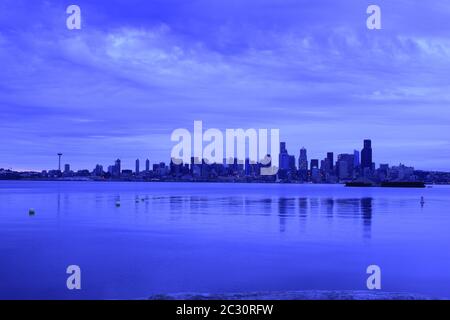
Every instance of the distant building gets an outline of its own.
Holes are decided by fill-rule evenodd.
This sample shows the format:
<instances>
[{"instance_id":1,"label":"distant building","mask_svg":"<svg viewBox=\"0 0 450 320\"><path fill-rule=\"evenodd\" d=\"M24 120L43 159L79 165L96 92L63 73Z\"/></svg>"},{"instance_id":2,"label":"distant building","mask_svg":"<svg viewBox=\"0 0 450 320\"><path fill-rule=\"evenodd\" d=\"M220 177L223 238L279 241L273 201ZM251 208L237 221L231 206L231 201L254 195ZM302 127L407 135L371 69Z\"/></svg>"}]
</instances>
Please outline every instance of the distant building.
<instances>
[{"instance_id":1,"label":"distant building","mask_svg":"<svg viewBox=\"0 0 450 320\"><path fill-rule=\"evenodd\" d=\"M97 164L93 171L93 173L94 175L99 177L103 175L104 174L103 170L103 166L98 164Z\"/></svg>"},{"instance_id":2,"label":"distant building","mask_svg":"<svg viewBox=\"0 0 450 320\"><path fill-rule=\"evenodd\" d=\"M135 174L138 175L139 175L140 171L140 163L139 159L136 159L135 164Z\"/></svg>"},{"instance_id":3,"label":"distant building","mask_svg":"<svg viewBox=\"0 0 450 320\"><path fill-rule=\"evenodd\" d=\"M129 169L125 169L121 171L121 175L125 177L131 177L133 174L132 170Z\"/></svg>"},{"instance_id":4,"label":"distant building","mask_svg":"<svg viewBox=\"0 0 450 320\"><path fill-rule=\"evenodd\" d=\"M312 159L311 162L310 166L312 171L313 168L319 168L319 160L317 159Z\"/></svg>"},{"instance_id":5,"label":"distant building","mask_svg":"<svg viewBox=\"0 0 450 320\"><path fill-rule=\"evenodd\" d=\"M311 168L311 178L312 182L316 183L320 183L321 182L321 178L320 171L318 167L319 166L315 166Z\"/></svg>"},{"instance_id":6,"label":"distant building","mask_svg":"<svg viewBox=\"0 0 450 320\"><path fill-rule=\"evenodd\" d=\"M414 168L412 167L408 167L402 164L398 165L400 166L393 166L390 170L390 180L397 181L415 181L416 179L414 172Z\"/></svg>"},{"instance_id":7,"label":"distant building","mask_svg":"<svg viewBox=\"0 0 450 320\"><path fill-rule=\"evenodd\" d=\"M339 180L349 180L353 178L354 170L354 155L352 154L339 154L338 157L336 168L337 173Z\"/></svg>"},{"instance_id":8,"label":"distant building","mask_svg":"<svg viewBox=\"0 0 450 320\"><path fill-rule=\"evenodd\" d=\"M325 159L325 173L328 174L332 174L334 170L334 154L333 152L329 152L328 151L327 156Z\"/></svg>"},{"instance_id":9,"label":"distant building","mask_svg":"<svg viewBox=\"0 0 450 320\"><path fill-rule=\"evenodd\" d=\"M372 149L371 140L364 140L364 147L361 152L361 167L363 170L368 168L371 169L372 169L373 165L372 153Z\"/></svg>"},{"instance_id":10,"label":"distant building","mask_svg":"<svg viewBox=\"0 0 450 320\"><path fill-rule=\"evenodd\" d=\"M359 168L360 166L360 152L358 150L354 150L354 166L355 168Z\"/></svg>"},{"instance_id":11,"label":"distant building","mask_svg":"<svg viewBox=\"0 0 450 320\"><path fill-rule=\"evenodd\" d=\"M289 156L288 152L286 148L286 143L284 142L280 142L280 146L279 163L279 169L284 171L288 171L289 169Z\"/></svg>"},{"instance_id":12,"label":"distant building","mask_svg":"<svg viewBox=\"0 0 450 320\"><path fill-rule=\"evenodd\" d=\"M377 171L378 179L382 181L388 180L390 173L389 164L380 164L380 166L378 170Z\"/></svg>"},{"instance_id":13,"label":"distant building","mask_svg":"<svg viewBox=\"0 0 450 320\"><path fill-rule=\"evenodd\" d=\"M280 142L280 154L285 153L287 153L286 144L286 142Z\"/></svg>"},{"instance_id":14,"label":"distant building","mask_svg":"<svg viewBox=\"0 0 450 320\"><path fill-rule=\"evenodd\" d=\"M289 155L289 170L291 173L295 172L297 168L296 167L295 156L293 155Z\"/></svg>"},{"instance_id":15,"label":"distant building","mask_svg":"<svg viewBox=\"0 0 450 320\"><path fill-rule=\"evenodd\" d=\"M299 170L303 170L307 171L308 169L308 162L307 151L305 148L301 148L303 149L300 149L300 153L298 163L299 161Z\"/></svg>"},{"instance_id":16,"label":"distant building","mask_svg":"<svg viewBox=\"0 0 450 320\"><path fill-rule=\"evenodd\" d=\"M281 153L279 157L279 169L281 170L288 171L289 169L290 158L289 154L285 153Z\"/></svg>"},{"instance_id":17,"label":"distant building","mask_svg":"<svg viewBox=\"0 0 450 320\"><path fill-rule=\"evenodd\" d=\"M306 147L305 149L304 147L300 149L300 152L298 161L299 173L299 177L301 181L307 181L308 177L308 160Z\"/></svg>"},{"instance_id":18,"label":"distant building","mask_svg":"<svg viewBox=\"0 0 450 320\"><path fill-rule=\"evenodd\" d=\"M145 166L145 171L148 173L150 170L150 160L148 159L146 159Z\"/></svg>"},{"instance_id":19,"label":"distant building","mask_svg":"<svg viewBox=\"0 0 450 320\"><path fill-rule=\"evenodd\" d=\"M121 174L121 160L119 159L118 158L115 162L115 164L113 170L113 176L119 177Z\"/></svg>"}]
</instances>

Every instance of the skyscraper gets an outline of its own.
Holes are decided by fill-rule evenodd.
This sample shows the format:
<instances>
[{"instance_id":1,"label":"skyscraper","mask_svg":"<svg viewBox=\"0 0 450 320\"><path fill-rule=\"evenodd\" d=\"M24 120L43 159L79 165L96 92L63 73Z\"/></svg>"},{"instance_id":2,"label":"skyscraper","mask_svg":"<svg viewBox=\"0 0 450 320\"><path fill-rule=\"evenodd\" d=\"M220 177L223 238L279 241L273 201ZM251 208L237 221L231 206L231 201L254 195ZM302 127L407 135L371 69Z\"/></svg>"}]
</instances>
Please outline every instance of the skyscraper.
<instances>
[{"instance_id":1,"label":"skyscraper","mask_svg":"<svg viewBox=\"0 0 450 320\"><path fill-rule=\"evenodd\" d=\"M285 171L289 170L289 156L288 152L286 148L286 143L284 142L280 142L280 146L279 163L279 169Z\"/></svg>"},{"instance_id":2,"label":"skyscraper","mask_svg":"<svg viewBox=\"0 0 450 320\"><path fill-rule=\"evenodd\" d=\"M310 167L312 171L313 168L319 168L319 160L317 159L311 159L311 163Z\"/></svg>"},{"instance_id":3,"label":"skyscraper","mask_svg":"<svg viewBox=\"0 0 450 320\"><path fill-rule=\"evenodd\" d=\"M150 163L149 159L146 159L145 166L146 173L147 172L151 171L150 170Z\"/></svg>"},{"instance_id":4,"label":"skyscraper","mask_svg":"<svg viewBox=\"0 0 450 320\"><path fill-rule=\"evenodd\" d=\"M354 150L354 166L355 168L359 168L360 164L360 152L358 150Z\"/></svg>"},{"instance_id":5,"label":"skyscraper","mask_svg":"<svg viewBox=\"0 0 450 320\"><path fill-rule=\"evenodd\" d=\"M327 164L326 165L327 173L333 173L334 171L334 154L333 152L329 152L328 151L326 160Z\"/></svg>"},{"instance_id":6,"label":"skyscraper","mask_svg":"<svg viewBox=\"0 0 450 320\"><path fill-rule=\"evenodd\" d=\"M58 171L61 171L61 158L63 154L61 153L56 154L58 155Z\"/></svg>"},{"instance_id":7,"label":"skyscraper","mask_svg":"<svg viewBox=\"0 0 450 320\"><path fill-rule=\"evenodd\" d=\"M300 153L298 161L299 173L299 177L301 181L307 181L308 179L308 164L307 151L304 147L300 149Z\"/></svg>"},{"instance_id":8,"label":"skyscraper","mask_svg":"<svg viewBox=\"0 0 450 320\"><path fill-rule=\"evenodd\" d=\"M372 159L372 151L371 140L367 140L364 140L364 147L361 152L361 166L363 170L366 168L367 168L371 169L373 160Z\"/></svg>"},{"instance_id":9,"label":"skyscraper","mask_svg":"<svg viewBox=\"0 0 450 320\"><path fill-rule=\"evenodd\" d=\"M302 171L302 170L307 171L308 169L308 165L307 150L303 147L304 148L300 149L299 161L298 167L299 165L299 170Z\"/></svg>"},{"instance_id":10,"label":"skyscraper","mask_svg":"<svg viewBox=\"0 0 450 320\"><path fill-rule=\"evenodd\" d=\"M339 179L342 180L349 179L353 177L354 169L354 155L352 154L340 154L339 156L338 154L337 164L337 168L336 168Z\"/></svg>"},{"instance_id":11,"label":"skyscraper","mask_svg":"<svg viewBox=\"0 0 450 320\"><path fill-rule=\"evenodd\" d=\"M118 159L115 161L114 170L113 169L114 173L113 175L116 176L120 176L121 174L121 161L122 160Z\"/></svg>"},{"instance_id":12,"label":"skyscraper","mask_svg":"<svg viewBox=\"0 0 450 320\"><path fill-rule=\"evenodd\" d=\"M140 164L139 159L136 159L135 164L135 173L137 176L140 172Z\"/></svg>"},{"instance_id":13,"label":"skyscraper","mask_svg":"<svg viewBox=\"0 0 450 320\"><path fill-rule=\"evenodd\" d=\"M295 172L296 170L295 156L293 155L289 155L289 168L290 172Z\"/></svg>"},{"instance_id":14,"label":"skyscraper","mask_svg":"<svg viewBox=\"0 0 450 320\"><path fill-rule=\"evenodd\" d=\"M285 142L280 142L280 154L287 153L286 144Z\"/></svg>"}]
</instances>

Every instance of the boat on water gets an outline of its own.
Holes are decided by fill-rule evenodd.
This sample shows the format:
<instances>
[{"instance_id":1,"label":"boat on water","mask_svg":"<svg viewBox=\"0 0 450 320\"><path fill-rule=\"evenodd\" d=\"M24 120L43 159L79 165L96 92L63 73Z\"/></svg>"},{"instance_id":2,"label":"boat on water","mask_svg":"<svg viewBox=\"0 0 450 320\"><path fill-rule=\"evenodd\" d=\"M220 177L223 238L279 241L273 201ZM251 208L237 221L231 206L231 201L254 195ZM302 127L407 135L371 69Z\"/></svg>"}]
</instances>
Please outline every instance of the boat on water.
<instances>
[{"instance_id":1,"label":"boat on water","mask_svg":"<svg viewBox=\"0 0 450 320\"><path fill-rule=\"evenodd\" d=\"M347 187L374 187L395 188L425 188L426 186L424 182L410 181L402 181L404 182L397 181L393 182L389 181L382 182L379 184L375 184L370 182L352 181L353 182L348 182L344 185Z\"/></svg>"},{"instance_id":2,"label":"boat on water","mask_svg":"<svg viewBox=\"0 0 450 320\"><path fill-rule=\"evenodd\" d=\"M426 186L424 182L412 181L407 181L405 182L382 182L380 186L382 187L399 188L425 188Z\"/></svg>"}]
</instances>

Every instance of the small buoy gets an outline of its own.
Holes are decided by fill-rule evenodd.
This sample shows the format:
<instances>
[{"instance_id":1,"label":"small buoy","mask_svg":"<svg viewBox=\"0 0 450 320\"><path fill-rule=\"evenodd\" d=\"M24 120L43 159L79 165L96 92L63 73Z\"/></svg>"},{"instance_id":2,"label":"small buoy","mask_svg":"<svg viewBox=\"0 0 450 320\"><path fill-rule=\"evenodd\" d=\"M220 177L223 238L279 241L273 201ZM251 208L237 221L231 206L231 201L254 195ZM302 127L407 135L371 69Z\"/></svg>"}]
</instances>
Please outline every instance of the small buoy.
<instances>
[{"instance_id":1,"label":"small buoy","mask_svg":"<svg viewBox=\"0 0 450 320\"><path fill-rule=\"evenodd\" d=\"M426 203L425 202L423 195L421 198L421 202L420 202L422 206Z\"/></svg>"},{"instance_id":2,"label":"small buoy","mask_svg":"<svg viewBox=\"0 0 450 320\"><path fill-rule=\"evenodd\" d=\"M115 202L116 207L120 207L120 201L116 201L116 204Z\"/></svg>"},{"instance_id":3,"label":"small buoy","mask_svg":"<svg viewBox=\"0 0 450 320\"><path fill-rule=\"evenodd\" d=\"M30 216L35 215L35 210L32 208L30 208L28 213L29 213Z\"/></svg>"}]
</instances>

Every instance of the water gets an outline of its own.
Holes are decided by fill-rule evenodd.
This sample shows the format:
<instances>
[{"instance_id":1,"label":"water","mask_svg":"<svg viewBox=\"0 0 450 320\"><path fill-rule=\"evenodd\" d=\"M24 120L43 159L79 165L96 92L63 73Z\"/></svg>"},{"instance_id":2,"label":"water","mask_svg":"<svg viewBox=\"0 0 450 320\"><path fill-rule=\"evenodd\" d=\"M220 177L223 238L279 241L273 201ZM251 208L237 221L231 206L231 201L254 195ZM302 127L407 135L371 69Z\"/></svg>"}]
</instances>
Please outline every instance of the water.
<instances>
[{"instance_id":1,"label":"water","mask_svg":"<svg viewBox=\"0 0 450 320\"><path fill-rule=\"evenodd\" d=\"M450 188L445 186L422 189L348 188L338 185L213 184L169 183L49 182L0 181L0 299L126 299L145 298L155 294L193 292L213 294L268 291L285 292L299 290L366 290L366 267L374 263L382 268L382 291L413 293L440 298L450 297ZM80 265L82 272L82 290L70 292L66 287L66 267L73 264ZM33 217L27 214L31 207L37 212ZM424 207L420 203L422 195L425 200Z\"/></svg>"}]
</instances>

